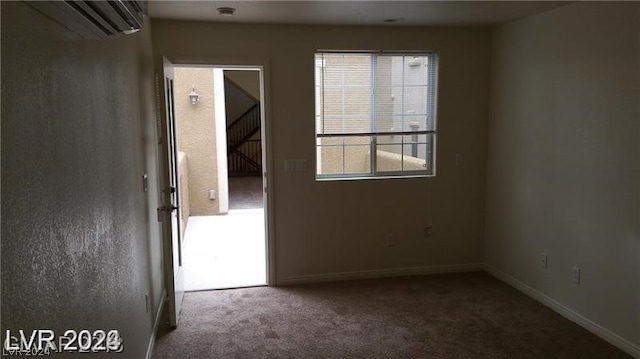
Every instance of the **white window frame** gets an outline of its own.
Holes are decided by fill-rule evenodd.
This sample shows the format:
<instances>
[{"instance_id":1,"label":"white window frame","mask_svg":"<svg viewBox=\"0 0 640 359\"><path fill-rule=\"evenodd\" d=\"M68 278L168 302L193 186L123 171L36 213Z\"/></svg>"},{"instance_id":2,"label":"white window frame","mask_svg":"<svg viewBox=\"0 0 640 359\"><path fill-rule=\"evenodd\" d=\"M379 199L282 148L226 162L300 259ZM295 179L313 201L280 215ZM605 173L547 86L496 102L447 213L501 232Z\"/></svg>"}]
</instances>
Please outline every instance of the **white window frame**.
<instances>
[{"instance_id":1,"label":"white window frame","mask_svg":"<svg viewBox=\"0 0 640 359\"><path fill-rule=\"evenodd\" d=\"M429 115L433 124L431 130L394 132L371 132L353 133L323 134L318 127L319 120L323 115L319 114L318 93L315 94L315 114L314 118L316 122L316 180L345 180L368 179L425 177L435 177L436 173L437 112L438 81L439 63L439 54L435 51L409 51L403 52L369 51L316 50L314 58L315 64L314 93L319 88L317 72L326 66L326 60L317 58L317 54L347 54L372 55L372 64L380 55L387 56L391 55L402 56L429 56L430 62L429 66L435 66L428 73L427 83L431 85L427 90L427 118L425 122L429 123ZM320 174L322 157L321 150L323 146L318 144L318 139L332 137L370 137L370 173ZM430 167L423 170L379 171L376 164L378 147L377 136L391 136L421 135L431 136L425 148L425 167L428 163ZM372 110L370 115L372 116L372 131L373 131L373 122L374 111ZM376 87L373 83L371 87L373 93ZM404 154L402 149L401 158L402 163ZM404 147L407 143L402 142L400 146ZM376 101L372 100L372 108ZM349 145L343 144L343 148Z\"/></svg>"}]
</instances>

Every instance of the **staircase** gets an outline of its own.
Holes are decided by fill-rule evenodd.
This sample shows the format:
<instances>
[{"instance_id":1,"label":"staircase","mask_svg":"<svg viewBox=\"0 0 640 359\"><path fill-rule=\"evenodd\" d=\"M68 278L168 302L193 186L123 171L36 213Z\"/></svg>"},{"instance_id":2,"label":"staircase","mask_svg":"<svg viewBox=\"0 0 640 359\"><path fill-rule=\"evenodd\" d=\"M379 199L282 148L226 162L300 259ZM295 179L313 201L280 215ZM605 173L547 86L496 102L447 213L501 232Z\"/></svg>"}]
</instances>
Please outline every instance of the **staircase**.
<instances>
[{"instance_id":1,"label":"staircase","mask_svg":"<svg viewBox=\"0 0 640 359\"><path fill-rule=\"evenodd\" d=\"M225 78L225 86L235 86L237 91L234 93L241 93L253 102L253 105L240 115L227 126L227 142L228 170L229 176L260 176L262 173L262 158L260 137L255 135L261 130L261 124L260 103L254 98L233 82Z\"/></svg>"}]
</instances>

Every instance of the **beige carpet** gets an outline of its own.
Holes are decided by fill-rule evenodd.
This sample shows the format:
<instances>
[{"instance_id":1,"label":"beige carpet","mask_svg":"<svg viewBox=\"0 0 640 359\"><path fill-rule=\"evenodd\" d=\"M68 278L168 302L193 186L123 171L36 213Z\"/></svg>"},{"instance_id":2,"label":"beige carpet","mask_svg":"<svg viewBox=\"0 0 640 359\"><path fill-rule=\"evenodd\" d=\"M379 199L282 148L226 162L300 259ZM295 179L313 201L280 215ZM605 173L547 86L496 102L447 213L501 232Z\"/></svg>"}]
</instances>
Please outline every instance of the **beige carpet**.
<instances>
[{"instance_id":1,"label":"beige carpet","mask_svg":"<svg viewBox=\"0 0 640 359\"><path fill-rule=\"evenodd\" d=\"M468 273L355 281L275 288L262 287L230 290L186 293L179 328L161 333L157 341L153 358L378 358L458 358L517 359L532 358L593 359L632 358L606 342L510 287L484 273Z\"/></svg>"}]
</instances>

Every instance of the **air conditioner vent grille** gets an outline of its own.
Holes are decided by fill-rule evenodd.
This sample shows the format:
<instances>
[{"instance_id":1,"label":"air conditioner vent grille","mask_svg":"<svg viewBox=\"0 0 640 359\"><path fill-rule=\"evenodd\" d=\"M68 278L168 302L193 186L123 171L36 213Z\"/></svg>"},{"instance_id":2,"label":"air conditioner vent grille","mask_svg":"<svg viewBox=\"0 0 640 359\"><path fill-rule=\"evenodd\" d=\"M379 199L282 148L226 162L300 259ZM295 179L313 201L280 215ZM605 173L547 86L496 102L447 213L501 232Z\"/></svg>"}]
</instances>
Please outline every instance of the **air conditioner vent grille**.
<instances>
[{"instance_id":1,"label":"air conditioner vent grille","mask_svg":"<svg viewBox=\"0 0 640 359\"><path fill-rule=\"evenodd\" d=\"M73 0L65 0L63 1L28 1L27 3L39 11L50 17L72 31L84 38L100 38L120 36L136 32L142 28L143 22L147 7L147 1L131 0L87 1Z\"/></svg>"}]
</instances>

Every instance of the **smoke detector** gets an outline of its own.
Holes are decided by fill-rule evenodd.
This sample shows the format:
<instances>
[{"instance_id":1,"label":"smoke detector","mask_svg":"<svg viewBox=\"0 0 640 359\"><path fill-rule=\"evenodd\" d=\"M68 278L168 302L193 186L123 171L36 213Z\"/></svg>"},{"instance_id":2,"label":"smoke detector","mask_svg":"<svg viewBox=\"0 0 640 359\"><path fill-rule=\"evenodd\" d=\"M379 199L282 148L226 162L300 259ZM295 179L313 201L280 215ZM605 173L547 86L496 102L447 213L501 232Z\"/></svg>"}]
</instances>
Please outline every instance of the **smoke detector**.
<instances>
[{"instance_id":1,"label":"smoke detector","mask_svg":"<svg viewBox=\"0 0 640 359\"><path fill-rule=\"evenodd\" d=\"M229 7L219 7L218 9L217 7L218 14L224 16L233 16L236 10L235 8Z\"/></svg>"}]
</instances>

